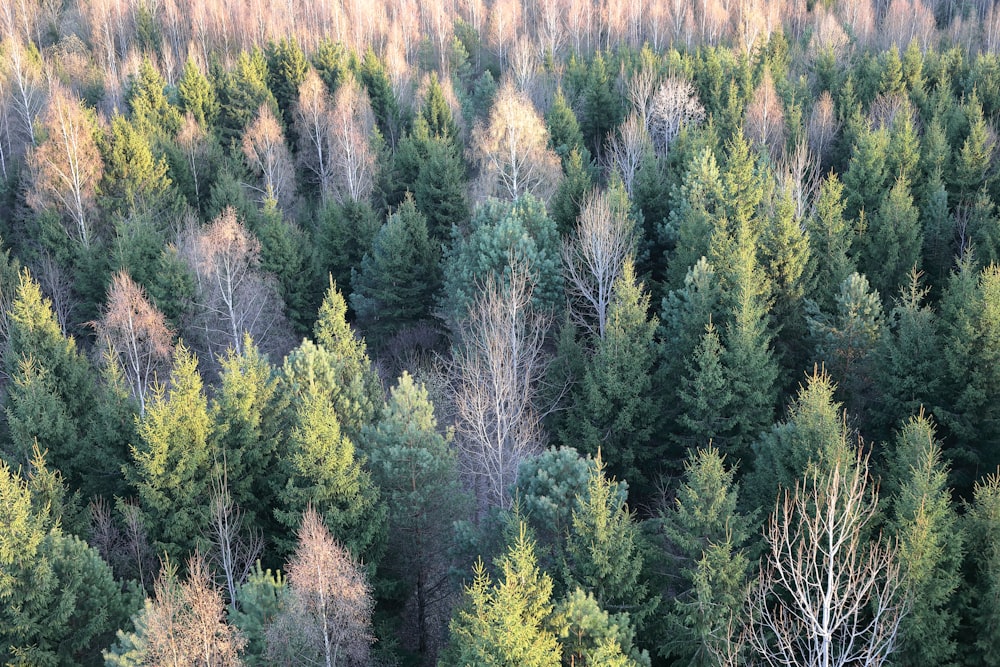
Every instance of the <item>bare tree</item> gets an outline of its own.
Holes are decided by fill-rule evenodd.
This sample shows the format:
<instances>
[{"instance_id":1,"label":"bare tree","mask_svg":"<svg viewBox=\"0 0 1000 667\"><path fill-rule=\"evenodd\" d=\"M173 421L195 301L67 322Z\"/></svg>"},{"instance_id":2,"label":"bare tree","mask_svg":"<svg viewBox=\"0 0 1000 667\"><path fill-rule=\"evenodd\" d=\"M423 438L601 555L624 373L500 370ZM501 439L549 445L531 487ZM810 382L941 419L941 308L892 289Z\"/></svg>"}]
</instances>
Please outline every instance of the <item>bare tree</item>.
<instances>
[{"instance_id":1,"label":"bare tree","mask_svg":"<svg viewBox=\"0 0 1000 667\"><path fill-rule=\"evenodd\" d=\"M229 206L216 219L201 229L190 225L180 236L179 251L195 275L197 307L196 326L206 348L208 358L213 358L231 348L239 355L243 352L244 334L248 334L265 350L283 346L286 327L283 311L284 307L273 276L260 270L260 243L237 219L235 210Z\"/></svg>"},{"instance_id":2,"label":"bare tree","mask_svg":"<svg viewBox=\"0 0 1000 667\"><path fill-rule=\"evenodd\" d=\"M658 90L659 74L654 66L645 65L631 76L625 85L627 97L633 107L639 114L648 129L650 112L654 94Z\"/></svg>"},{"instance_id":3,"label":"bare tree","mask_svg":"<svg viewBox=\"0 0 1000 667\"><path fill-rule=\"evenodd\" d=\"M264 543L262 531L254 527L245 525L245 513L233 500L229 490L227 474L223 465L223 473L213 482L212 497L210 503L210 539L212 548L208 555L209 560L219 569L230 603L239 610L238 589L248 578L263 549Z\"/></svg>"},{"instance_id":4,"label":"bare tree","mask_svg":"<svg viewBox=\"0 0 1000 667\"><path fill-rule=\"evenodd\" d=\"M633 111L618 128L610 133L605 145L605 158L609 171L616 172L621 178L627 192L631 195L635 184L635 180L642 162L643 158L652 147L652 143L644 122L637 112Z\"/></svg>"},{"instance_id":5,"label":"bare tree","mask_svg":"<svg viewBox=\"0 0 1000 667\"><path fill-rule=\"evenodd\" d=\"M770 550L762 564L759 582L751 589L748 600L753 613L747 637L750 645L767 665L830 667L861 665L879 667L894 650L899 624L904 613L903 582L896 557L896 547L877 536L869 537L867 529L877 511L877 490L871 489L867 456L859 453L857 461L838 461L827 472L814 469L803 483L777 503L765 535Z\"/></svg>"},{"instance_id":6,"label":"bare tree","mask_svg":"<svg viewBox=\"0 0 1000 667\"><path fill-rule=\"evenodd\" d=\"M298 534L298 545L286 569L291 595L287 608L270 628L267 635L269 658L295 661L288 664L323 664L327 667L367 664L369 648L374 640L371 630L373 606L371 588L361 567L345 548L335 542L321 516L310 506L305 512Z\"/></svg>"},{"instance_id":7,"label":"bare tree","mask_svg":"<svg viewBox=\"0 0 1000 667\"><path fill-rule=\"evenodd\" d=\"M371 144L375 124L375 120L367 94L350 76L338 89L334 99L331 121L333 148L331 168L332 176L331 184L334 198L340 202L367 200L373 188L376 169L376 156Z\"/></svg>"},{"instance_id":8,"label":"bare tree","mask_svg":"<svg viewBox=\"0 0 1000 667\"><path fill-rule=\"evenodd\" d=\"M33 57L18 38L9 34L0 45L0 53L3 53L6 67L0 70L0 80L3 80L3 99L11 117L3 128L9 145L13 147L19 144L27 144L32 146L36 145L35 123L42 109L45 99L45 87L43 67L40 58Z\"/></svg>"},{"instance_id":9,"label":"bare tree","mask_svg":"<svg viewBox=\"0 0 1000 667\"><path fill-rule=\"evenodd\" d=\"M199 182L199 167L203 164L206 154L206 146L207 132L198 124L191 112L187 113L176 138L177 143L183 151L190 169L194 188L196 201L201 201L201 196Z\"/></svg>"},{"instance_id":10,"label":"bare tree","mask_svg":"<svg viewBox=\"0 0 1000 667\"><path fill-rule=\"evenodd\" d=\"M823 91L813 107L809 120L807 134L809 148L820 163L826 157L839 128L833 101L829 91Z\"/></svg>"},{"instance_id":11,"label":"bare tree","mask_svg":"<svg viewBox=\"0 0 1000 667\"><path fill-rule=\"evenodd\" d=\"M522 13L521 0L496 0L490 9L486 35L488 44L494 51L502 63L505 59L510 45L516 41L521 23Z\"/></svg>"},{"instance_id":12,"label":"bare tree","mask_svg":"<svg viewBox=\"0 0 1000 667\"><path fill-rule=\"evenodd\" d=\"M147 299L143 289L123 270L114 275L108 289L108 297L100 318L93 324L107 359L119 367L128 383L130 392L139 404L141 416L145 414L146 397L160 374L165 377L170 370L173 350L171 334L166 325L165 317Z\"/></svg>"},{"instance_id":13,"label":"bare tree","mask_svg":"<svg viewBox=\"0 0 1000 667\"><path fill-rule=\"evenodd\" d=\"M690 124L697 125L704 121L706 113L691 82L683 78L673 76L665 79L659 86L653 96L648 119L648 125L655 149L660 156L666 156L670 145L684 127Z\"/></svg>"},{"instance_id":14,"label":"bare tree","mask_svg":"<svg viewBox=\"0 0 1000 667\"><path fill-rule=\"evenodd\" d=\"M96 189L103 170L103 164L94 136L93 127L80 100L60 84L53 83L48 105L41 118L41 125L48 139L30 153L29 162L32 178L27 197L28 204L36 211L54 207L71 222L67 234L89 247L92 239L94 222L91 215L96 205Z\"/></svg>"},{"instance_id":15,"label":"bare tree","mask_svg":"<svg viewBox=\"0 0 1000 667\"><path fill-rule=\"evenodd\" d=\"M490 280L469 309L468 317L459 324L460 345L454 353L451 364L452 392L456 414L456 442L460 451L460 462L477 493L480 509L495 505L504 507L509 503L508 489L515 482L520 461L541 448L544 439L540 413L536 406L539 384L544 376L548 361L542 346L550 323L550 315L533 311L530 270L512 260L512 269L506 285Z\"/></svg>"},{"instance_id":16,"label":"bare tree","mask_svg":"<svg viewBox=\"0 0 1000 667\"><path fill-rule=\"evenodd\" d=\"M744 122L744 130L746 137L756 145L767 148L773 162L779 160L784 150L785 132L785 125L783 108L775 87L769 69L765 69L760 83L754 93L753 99L747 107Z\"/></svg>"},{"instance_id":17,"label":"bare tree","mask_svg":"<svg viewBox=\"0 0 1000 667\"><path fill-rule=\"evenodd\" d=\"M782 185L790 193L795 204L795 217L800 220L805 218L810 203L819 189L821 181L821 163L819 157L813 154L805 138L800 138L793 150L782 157L777 169L779 179Z\"/></svg>"},{"instance_id":18,"label":"bare tree","mask_svg":"<svg viewBox=\"0 0 1000 667\"><path fill-rule=\"evenodd\" d=\"M154 589L155 599L145 608L146 642L141 652L142 664L171 666L234 667L243 664L239 656L246 644L246 638L226 621L226 608L220 590L212 583L210 574L201 555L196 552L188 562L188 576L185 582L178 581L175 568L169 563L165 563Z\"/></svg>"},{"instance_id":19,"label":"bare tree","mask_svg":"<svg viewBox=\"0 0 1000 667\"><path fill-rule=\"evenodd\" d=\"M546 202L554 191L562 173L558 156L548 148L548 134L544 122L526 95L518 91L508 80L498 92L486 125L478 125L472 132L473 155L480 168L479 189L483 196L496 196L509 199L515 199L529 192Z\"/></svg>"},{"instance_id":20,"label":"bare tree","mask_svg":"<svg viewBox=\"0 0 1000 667\"><path fill-rule=\"evenodd\" d=\"M325 85L315 70L311 68L299 88L298 102L294 111L295 125L299 138L299 162L311 172L324 200L329 196L332 188L333 171L332 166L334 148L333 141L330 103Z\"/></svg>"},{"instance_id":21,"label":"bare tree","mask_svg":"<svg viewBox=\"0 0 1000 667\"><path fill-rule=\"evenodd\" d=\"M261 203L271 200L283 208L287 208L291 201L294 187L294 173L291 156L285 142L280 124L267 104L263 104L259 109L257 117L245 131L242 144L243 153L249 167L261 180L261 186L250 186L261 194Z\"/></svg>"},{"instance_id":22,"label":"bare tree","mask_svg":"<svg viewBox=\"0 0 1000 667\"><path fill-rule=\"evenodd\" d=\"M582 208L575 235L563 244L563 265L568 285L576 298L573 310L577 321L603 339L609 309L613 293L613 285L620 275L625 262L635 250L637 236L634 224L627 211L615 206L606 192L590 196ZM596 332L593 327L595 317L597 323Z\"/></svg>"}]
</instances>

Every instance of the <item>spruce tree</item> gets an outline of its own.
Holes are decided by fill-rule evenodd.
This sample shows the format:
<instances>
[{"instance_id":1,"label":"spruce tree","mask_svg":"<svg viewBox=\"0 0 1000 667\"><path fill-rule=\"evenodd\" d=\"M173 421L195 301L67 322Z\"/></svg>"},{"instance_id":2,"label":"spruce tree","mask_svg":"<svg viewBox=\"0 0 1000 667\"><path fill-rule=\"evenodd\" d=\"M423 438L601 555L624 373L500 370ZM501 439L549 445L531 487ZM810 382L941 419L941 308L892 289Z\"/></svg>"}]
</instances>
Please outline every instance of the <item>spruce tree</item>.
<instances>
[{"instance_id":1,"label":"spruce tree","mask_svg":"<svg viewBox=\"0 0 1000 667\"><path fill-rule=\"evenodd\" d=\"M834 305L834 298L841 284L853 270L853 264L849 255L853 234L845 219L844 186L832 171L822 183L814 211L805 221L805 228L809 238L810 254L810 265L806 272L814 282L809 297L824 310L830 311Z\"/></svg>"},{"instance_id":2,"label":"spruce tree","mask_svg":"<svg viewBox=\"0 0 1000 667\"><path fill-rule=\"evenodd\" d=\"M972 504L966 507L964 522L970 548L970 563L974 585L969 588L969 600L965 620L970 628L968 641L977 649L970 663L992 667L1000 666L1000 473L991 473L975 483Z\"/></svg>"},{"instance_id":3,"label":"spruce tree","mask_svg":"<svg viewBox=\"0 0 1000 667\"><path fill-rule=\"evenodd\" d=\"M900 627L899 662L916 667L952 664L956 656L956 635L958 620L953 608L954 598L960 583L964 536L960 530L947 484L948 468L942 459L940 442L936 440L933 422L921 412L906 423L897 437L890 469L893 491L893 529L899 544L899 555L911 606Z\"/></svg>"},{"instance_id":4,"label":"spruce tree","mask_svg":"<svg viewBox=\"0 0 1000 667\"><path fill-rule=\"evenodd\" d=\"M914 268L919 269L923 237L919 222L919 212L914 205L908 182L904 177L896 181L892 188L884 196L878 208L867 215L867 225L858 239L857 259L859 270L866 274L875 289L883 295L895 294L906 283L907 277Z\"/></svg>"},{"instance_id":5,"label":"spruce tree","mask_svg":"<svg viewBox=\"0 0 1000 667\"><path fill-rule=\"evenodd\" d=\"M178 82L178 95L182 110L191 114L201 127L206 129L214 125L217 116L219 112L219 104L215 90L212 84L191 57L185 63L181 77Z\"/></svg>"}]
</instances>

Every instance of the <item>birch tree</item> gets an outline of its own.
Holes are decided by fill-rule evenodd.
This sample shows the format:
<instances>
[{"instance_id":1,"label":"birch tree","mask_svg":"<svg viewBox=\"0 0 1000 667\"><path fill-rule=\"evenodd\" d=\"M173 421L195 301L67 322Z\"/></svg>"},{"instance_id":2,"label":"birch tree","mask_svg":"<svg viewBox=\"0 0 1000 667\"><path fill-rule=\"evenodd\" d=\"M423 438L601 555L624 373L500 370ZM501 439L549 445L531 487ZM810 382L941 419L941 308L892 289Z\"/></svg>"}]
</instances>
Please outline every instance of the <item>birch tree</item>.
<instances>
[{"instance_id":1,"label":"birch tree","mask_svg":"<svg viewBox=\"0 0 1000 667\"><path fill-rule=\"evenodd\" d=\"M375 151L371 142L375 131L375 118L368 96L360 85L352 78L348 78L338 89L334 99L331 122L332 145L331 182L333 198L340 203L365 201L372 192L377 167Z\"/></svg>"},{"instance_id":2,"label":"birch tree","mask_svg":"<svg viewBox=\"0 0 1000 667\"><path fill-rule=\"evenodd\" d=\"M294 171L290 153L285 143L280 124L268 104L262 104L259 109L257 117L249 126L243 135L242 150L250 170L260 179L260 185L251 187L259 192L261 204L271 200L285 208L290 204L294 188Z\"/></svg>"}]
</instances>

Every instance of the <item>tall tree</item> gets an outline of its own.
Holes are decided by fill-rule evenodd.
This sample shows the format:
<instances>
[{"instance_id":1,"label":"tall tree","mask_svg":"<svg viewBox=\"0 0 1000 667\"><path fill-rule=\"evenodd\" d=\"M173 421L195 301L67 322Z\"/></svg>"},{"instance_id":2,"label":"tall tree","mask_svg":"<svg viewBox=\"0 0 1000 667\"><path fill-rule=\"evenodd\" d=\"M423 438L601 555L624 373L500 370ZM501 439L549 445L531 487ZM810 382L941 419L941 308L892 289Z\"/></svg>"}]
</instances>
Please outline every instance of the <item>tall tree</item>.
<instances>
[{"instance_id":1,"label":"tall tree","mask_svg":"<svg viewBox=\"0 0 1000 667\"><path fill-rule=\"evenodd\" d=\"M528 98L508 82L498 92L486 124L475 128L472 135L473 152L481 174L479 188L482 198L492 196L512 200L529 193L546 202L551 196L561 175L558 156L548 147L548 134L543 121Z\"/></svg>"},{"instance_id":2,"label":"tall tree","mask_svg":"<svg viewBox=\"0 0 1000 667\"><path fill-rule=\"evenodd\" d=\"M660 648L661 654L690 665L716 665L719 655L725 654L725 640L738 624L750 561L745 550L751 534L752 518L741 515L737 509L739 486L734 481L735 467L727 468L719 450L710 446L690 451L685 462L684 480L674 500L662 515L668 556L679 568L678 595L674 597L667 614L668 641Z\"/></svg>"},{"instance_id":3,"label":"tall tree","mask_svg":"<svg viewBox=\"0 0 1000 667\"><path fill-rule=\"evenodd\" d=\"M250 185L260 193L260 200L262 204L272 203L286 209L290 206L294 193L294 173L291 154L286 145L285 140L280 124L270 108L265 104L260 107L255 118L244 131L242 143L242 151L248 166L253 174L258 177L260 185Z\"/></svg>"},{"instance_id":4,"label":"tall tree","mask_svg":"<svg viewBox=\"0 0 1000 667\"><path fill-rule=\"evenodd\" d=\"M453 664L514 664L526 667L555 667L560 665L560 647L555 636L546 626L546 621L553 609L551 601L552 579L537 567L534 542L528 537L525 527L521 524L519 533L507 552L496 564L500 577L495 584L481 561L476 564L474 581L465 589L465 601L452 618L450 625L452 643L450 650Z\"/></svg>"},{"instance_id":5,"label":"tall tree","mask_svg":"<svg viewBox=\"0 0 1000 667\"><path fill-rule=\"evenodd\" d=\"M977 481L974 487L973 501L965 515L965 525L970 546L970 557L973 575L977 583L971 590L967 621L973 629L974 644L979 654L979 664L993 666L1000 664L997 651L1000 646L1000 607L997 603L1000 598L1000 474L992 473Z\"/></svg>"},{"instance_id":6,"label":"tall tree","mask_svg":"<svg viewBox=\"0 0 1000 667\"><path fill-rule=\"evenodd\" d=\"M335 667L339 665L366 663L370 645L374 642L371 627L374 603L364 570L355 557L335 540L318 512L310 506L304 514L298 532L298 544L286 568L290 595L287 606L268 630L268 657L275 661L307 662Z\"/></svg>"},{"instance_id":7,"label":"tall tree","mask_svg":"<svg viewBox=\"0 0 1000 667\"><path fill-rule=\"evenodd\" d=\"M95 138L96 130L93 119L81 102L74 94L59 84L54 84L51 89L47 108L41 117L42 130L47 137L31 154L28 160L32 176L27 198L29 205L38 212L53 207L66 222L66 234L87 248L93 241L98 229L95 213L97 189L103 170L103 163Z\"/></svg>"},{"instance_id":8,"label":"tall tree","mask_svg":"<svg viewBox=\"0 0 1000 667\"><path fill-rule=\"evenodd\" d=\"M900 626L899 661L913 666L949 664L954 660L957 648L955 636L959 619L953 610L954 598L960 583L960 570L964 547L964 536L959 528L957 515L952 507L951 492L947 485L948 466L943 462L940 442L936 440L934 424L930 418L922 413L909 419L898 434L891 462L891 482L895 492L893 498L894 519L892 524L899 546L899 558L910 607Z\"/></svg>"},{"instance_id":9,"label":"tall tree","mask_svg":"<svg viewBox=\"0 0 1000 667\"><path fill-rule=\"evenodd\" d=\"M334 97L330 121L333 151L331 157L331 187L333 198L339 203L367 201L374 186L377 153L373 146L375 127L375 118L368 95L353 79L349 79L340 85Z\"/></svg>"},{"instance_id":10,"label":"tall tree","mask_svg":"<svg viewBox=\"0 0 1000 667\"><path fill-rule=\"evenodd\" d=\"M441 435L426 388L404 372L391 392L387 406L379 423L365 429L364 438L373 478L380 488L388 508L388 552L394 556L384 564L386 571L405 586L400 602L413 601L415 606L416 641L415 647L420 655L431 655L443 627L435 620L441 617L438 611L447 600L449 567L446 553L455 521L466 518L469 507L464 503L465 495L460 485L455 451L450 445L450 438Z\"/></svg>"},{"instance_id":11,"label":"tall tree","mask_svg":"<svg viewBox=\"0 0 1000 667\"><path fill-rule=\"evenodd\" d=\"M169 383L156 385L143 417L138 424L139 441L132 446L133 464L126 469L126 477L138 493L143 520L158 552L165 552L174 559L179 559L191 553L199 543L208 526L208 507L206 502L210 495L217 462L209 440L211 424L201 378L197 368L197 359L182 343L175 349Z\"/></svg>"}]
</instances>

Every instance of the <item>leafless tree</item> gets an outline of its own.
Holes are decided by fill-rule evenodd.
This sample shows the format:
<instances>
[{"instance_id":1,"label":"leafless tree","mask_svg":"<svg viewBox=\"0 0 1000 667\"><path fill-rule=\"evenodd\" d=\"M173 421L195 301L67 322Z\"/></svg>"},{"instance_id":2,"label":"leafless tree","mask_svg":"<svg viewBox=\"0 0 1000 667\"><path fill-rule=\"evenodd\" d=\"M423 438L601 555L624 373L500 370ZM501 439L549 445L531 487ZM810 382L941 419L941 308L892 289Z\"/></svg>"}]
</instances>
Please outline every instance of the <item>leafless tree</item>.
<instances>
[{"instance_id":1,"label":"leafless tree","mask_svg":"<svg viewBox=\"0 0 1000 667\"><path fill-rule=\"evenodd\" d=\"M748 634L749 644L764 663L772 666L809 665L817 667L842 667L848 665L880 666L894 650L899 624L904 612L903 582L896 557L896 547L879 536L869 536L867 529L877 511L877 490L871 488L867 456L859 453L857 461L836 462L830 471L813 470L804 482L797 484L793 494L786 493L777 504L764 535L770 550L762 564L759 581L748 594L752 617Z\"/></svg>"},{"instance_id":2,"label":"leafless tree","mask_svg":"<svg viewBox=\"0 0 1000 667\"><path fill-rule=\"evenodd\" d=\"M527 35L522 35L513 46L508 59L509 65L508 71L517 89L531 94L539 66L539 60L534 45Z\"/></svg>"},{"instance_id":3,"label":"leafless tree","mask_svg":"<svg viewBox=\"0 0 1000 667\"><path fill-rule=\"evenodd\" d=\"M821 180L821 165L819 157L813 154L805 138L800 138L793 150L783 156L777 168L777 174L782 186L789 191L795 204L795 214L797 219L801 220L805 218L808 208L819 188Z\"/></svg>"},{"instance_id":4,"label":"leafless tree","mask_svg":"<svg viewBox=\"0 0 1000 667\"><path fill-rule=\"evenodd\" d=\"M239 656L246 644L246 638L234 627L227 623L225 604L220 590L212 583L209 571L201 555L196 552L188 562L187 581L179 582L173 565L165 563L154 589L155 599L145 608L146 643L141 651L143 664L172 666L235 667L243 664Z\"/></svg>"},{"instance_id":5,"label":"leafless tree","mask_svg":"<svg viewBox=\"0 0 1000 667\"><path fill-rule=\"evenodd\" d=\"M254 527L245 525L245 512L233 502L229 488L226 470L223 465L223 472L213 483L212 496L210 502L210 539L212 548L208 555L209 561L217 567L222 578L230 602L235 608L239 608L238 588L246 581L263 549L264 543L262 531Z\"/></svg>"},{"instance_id":6,"label":"leafless tree","mask_svg":"<svg viewBox=\"0 0 1000 667\"><path fill-rule=\"evenodd\" d=\"M753 98L747 107L744 122L744 130L746 137L756 145L767 149L773 162L778 162L784 150L785 134L785 125L783 108L775 87L769 69L765 69L762 79L754 93Z\"/></svg>"},{"instance_id":7,"label":"leafless tree","mask_svg":"<svg viewBox=\"0 0 1000 667\"><path fill-rule=\"evenodd\" d=\"M606 192L590 196L582 208L574 236L563 244L563 265L568 286L575 297L573 310L575 317L580 324L603 339L609 309L613 293L613 285L620 275L625 262L634 253L637 235L633 222L626 211L614 205Z\"/></svg>"},{"instance_id":8,"label":"leafless tree","mask_svg":"<svg viewBox=\"0 0 1000 667\"><path fill-rule=\"evenodd\" d=\"M807 134L809 148L819 161L825 159L839 128L833 101L829 91L823 91L813 107L809 120Z\"/></svg>"},{"instance_id":9,"label":"leafless tree","mask_svg":"<svg viewBox=\"0 0 1000 667\"><path fill-rule=\"evenodd\" d=\"M27 198L28 203L35 211L54 207L71 222L67 234L89 247L92 239L94 222L91 215L96 205L96 188L102 174L103 164L94 136L93 129L81 101L57 82L51 88L48 105L41 117L41 125L48 138L28 155L32 177Z\"/></svg>"},{"instance_id":10,"label":"leafless tree","mask_svg":"<svg viewBox=\"0 0 1000 667\"><path fill-rule=\"evenodd\" d=\"M666 156L670 145L684 127L690 124L697 125L704 121L706 113L691 82L683 77L671 76L662 81L653 96L648 119L648 125L654 148L659 156Z\"/></svg>"},{"instance_id":11,"label":"leafless tree","mask_svg":"<svg viewBox=\"0 0 1000 667\"><path fill-rule=\"evenodd\" d=\"M199 167L203 164L206 154L206 143L207 133L198 123L192 114L187 113L176 138L177 143L183 151L190 169L195 192L196 201L200 201L201 195L199 187Z\"/></svg>"},{"instance_id":12,"label":"leafless tree","mask_svg":"<svg viewBox=\"0 0 1000 667\"><path fill-rule=\"evenodd\" d=\"M808 51L814 57L827 49L833 53L838 63L843 61L846 55L846 51L850 43L849 37L833 12L820 5L814 9L814 25L813 32L810 38Z\"/></svg>"},{"instance_id":13,"label":"leafless tree","mask_svg":"<svg viewBox=\"0 0 1000 667\"><path fill-rule=\"evenodd\" d=\"M310 69L299 89L298 102L294 111L295 125L299 138L299 162L313 174L314 182L318 184L322 196L325 200L331 192L333 174L332 165L333 143L330 102L325 85L315 70Z\"/></svg>"},{"instance_id":14,"label":"leafless tree","mask_svg":"<svg viewBox=\"0 0 1000 667\"><path fill-rule=\"evenodd\" d=\"M479 190L484 198L488 196L515 199L526 193L531 193L545 201L552 195L562 174L559 158L548 146L548 134L543 120L525 94L519 91L508 81L499 89L486 125L478 125L472 132L473 155L480 168Z\"/></svg>"},{"instance_id":15,"label":"leafless tree","mask_svg":"<svg viewBox=\"0 0 1000 667\"><path fill-rule=\"evenodd\" d=\"M837 5L838 13L846 26L850 28L849 32L853 36L857 47L864 48L870 44L875 34L875 24L876 14L872 0L843 0Z\"/></svg>"},{"instance_id":16,"label":"leafless tree","mask_svg":"<svg viewBox=\"0 0 1000 667\"><path fill-rule=\"evenodd\" d=\"M270 658L290 660L289 664L323 664L327 667L367 664L369 648L374 640L371 630L373 606L371 588L363 571L345 548L335 542L321 516L311 506L305 512L298 534L298 546L286 567L291 597L286 609L267 632L268 652Z\"/></svg>"},{"instance_id":17,"label":"leafless tree","mask_svg":"<svg viewBox=\"0 0 1000 667\"><path fill-rule=\"evenodd\" d=\"M291 202L294 186L294 173L291 156L285 143L281 127L268 105L264 104L259 108L257 117L246 130L243 137L242 148L245 159L252 172L261 179L261 186L250 186L261 194L261 203L270 200L286 209Z\"/></svg>"},{"instance_id":18,"label":"leafless tree","mask_svg":"<svg viewBox=\"0 0 1000 667\"><path fill-rule=\"evenodd\" d=\"M659 74L653 66L644 66L629 77L625 86L627 97L633 107L639 114L648 129L649 125L650 111L652 106L654 93L658 91L657 84L659 80Z\"/></svg>"},{"instance_id":19,"label":"leafless tree","mask_svg":"<svg viewBox=\"0 0 1000 667\"><path fill-rule=\"evenodd\" d=\"M929 48L937 32L934 12L920 0L893 0L889 3L879 31L883 48L888 49L895 44L902 52L909 46L910 42L915 40L923 51Z\"/></svg>"},{"instance_id":20,"label":"leafless tree","mask_svg":"<svg viewBox=\"0 0 1000 667\"><path fill-rule=\"evenodd\" d=\"M330 167L332 175L332 194L337 201L341 202L366 200L373 189L376 170L376 156L371 144L375 124L375 120L367 94L354 79L349 77L338 89L334 99L331 121L331 130L333 142L332 162Z\"/></svg>"},{"instance_id":21,"label":"leafless tree","mask_svg":"<svg viewBox=\"0 0 1000 667\"><path fill-rule=\"evenodd\" d=\"M108 289L107 301L98 320L93 324L107 359L118 366L128 383L130 392L140 405L140 415L144 415L147 396L159 376L165 377L170 368L173 349L170 332L166 325L165 317L148 300L142 287L134 282L124 270L114 275Z\"/></svg>"},{"instance_id":22,"label":"leafless tree","mask_svg":"<svg viewBox=\"0 0 1000 667\"><path fill-rule=\"evenodd\" d=\"M3 82L3 98L0 102L9 109L10 118L3 128L10 147L27 144L32 146L36 145L35 123L44 105L46 88L42 63L39 58L33 58L19 39L9 34L0 45L0 53L4 54L5 67L0 68L0 78Z\"/></svg>"},{"instance_id":23,"label":"leafless tree","mask_svg":"<svg viewBox=\"0 0 1000 667\"><path fill-rule=\"evenodd\" d=\"M43 293L51 299L51 305L63 334L68 335L71 325L75 324L74 319L74 313L78 304L73 292L73 282L71 272L65 263L58 261L48 250L43 250L32 271L42 289Z\"/></svg>"},{"instance_id":24,"label":"leafless tree","mask_svg":"<svg viewBox=\"0 0 1000 667\"><path fill-rule=\"evenodd\" d=\"M897 118L901 115L907 116L910 123L914 124L918 121L915 111L907 98L903 95L895 93L883 93L876 96L869 108L868 117L872 130L891 129Z\"/></svg>"},{"instance_id":25,"label":"leafless tree","mask_svg":"<svg viewBox=\"0 0 1000 667\"><path fill-rule=\"evenodd\" d=\"M652 143L644 122L637 112L633 111L618 128L610 133L605 144L605 152L604 157L609 171L618 173L621 178L627 192L631 195L635 184L635 180L644 157L652 148Z\"/></svg>"},{"instance_id":26,"label":"leafless tree","mask_svg":"<svg viewBox=\"0 0 1000 667\"><path fill-rule=\"evenodd\" d=\"M508 488L515 482L520 461L542 447L544 436L537 404L539 386L549 362L542 348L551 317L533 310L530 271L512 261L512 270L506 284L489 281L469 309L468 317L459 324L459 347L455 350L451 364L452 392L456 414L456 440L460 453L460 463L476 491L481 511L490 506L508 506Z\"/></svg>"},{"instance_id":27,"label":"leafless tree","mask_svg":"<svg viewBox=\"0 0 1000 667\"><path fill-rule=\"evenodd\" d=\"M198 312L195 325L205 347L208 358L213 358L231 348L239 355L243 352L244 334L248 334L264 351L283 345L287 327L283 313L283 305L273 276L260 270L260 243L237 219L235 210L230 207L224 210L217 219L202 228L191 225L181 235L178 245L180 253L195 275Z\"/></svg>"},{"instance_id":28,"label":"leafless tree","mask_svg":"<svg viewBox=\"0 0 1000 667\"><path fill-rule=\"evenodd\" d=\"M492 5L489 14L486 37L487 44L491 47L502 63L503 62L511 45L515 42L520 31L522 15L521 0L496 0Z\"/></svg>"}]
</instances>

